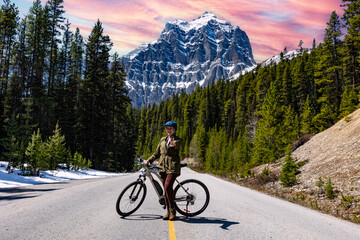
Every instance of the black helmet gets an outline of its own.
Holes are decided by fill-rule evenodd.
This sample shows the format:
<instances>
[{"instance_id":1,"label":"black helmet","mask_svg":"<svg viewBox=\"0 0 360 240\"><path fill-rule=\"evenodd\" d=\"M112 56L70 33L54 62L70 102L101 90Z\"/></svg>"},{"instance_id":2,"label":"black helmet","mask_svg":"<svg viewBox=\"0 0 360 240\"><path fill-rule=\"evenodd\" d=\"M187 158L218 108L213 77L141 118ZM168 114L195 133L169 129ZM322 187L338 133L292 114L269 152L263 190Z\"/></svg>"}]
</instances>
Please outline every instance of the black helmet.
<instances>
[{"instance_id":1,"label":"black helmet","mask_svg":"<svg viewBox=\"0 0 360 240\"><path fill-rule=\"evenodd\" d=\"M170 121L166 123L165 122L164 127L168 126L172 126L175 130L176 132L177 128L177 123L173 121Z\"/></svg>"}]
</instances>

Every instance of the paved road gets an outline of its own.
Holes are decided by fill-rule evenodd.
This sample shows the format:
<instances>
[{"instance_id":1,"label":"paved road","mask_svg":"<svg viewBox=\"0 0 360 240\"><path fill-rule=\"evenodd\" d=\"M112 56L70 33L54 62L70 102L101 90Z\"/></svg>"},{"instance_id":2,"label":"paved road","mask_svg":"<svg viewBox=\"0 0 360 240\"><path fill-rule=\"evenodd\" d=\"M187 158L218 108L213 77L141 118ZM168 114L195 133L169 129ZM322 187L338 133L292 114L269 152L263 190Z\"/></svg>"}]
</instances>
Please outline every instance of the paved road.
<instances>
[{"instance_id":1,"label":"paved road","mask_svg":"<svg viewBox=\"0 0 360 240\"><path fill-rule=\"evenodd\" d=\"M125 218L118 216L115 210L115 203L119 193L126 185L137 178L138 174L132 174L110 178L72 181L55 184L39 185L15 189L0 190L0 239L150 239L187 239L191 240L202 239L297 239L347 239L360 239L360 225L353 224L303 207L250 190L205 174L198 174L188 169L184 169L179 179L194 178L201 180L208 186L211 196L210 204L204 213L197 217L186 219L182 216L171 224L161 219L164 211L157 202L155 193L147 181L148 194L143 204L135 214ZM175 234L169 237L170 232Z\"/></svg>"}]
</instances>

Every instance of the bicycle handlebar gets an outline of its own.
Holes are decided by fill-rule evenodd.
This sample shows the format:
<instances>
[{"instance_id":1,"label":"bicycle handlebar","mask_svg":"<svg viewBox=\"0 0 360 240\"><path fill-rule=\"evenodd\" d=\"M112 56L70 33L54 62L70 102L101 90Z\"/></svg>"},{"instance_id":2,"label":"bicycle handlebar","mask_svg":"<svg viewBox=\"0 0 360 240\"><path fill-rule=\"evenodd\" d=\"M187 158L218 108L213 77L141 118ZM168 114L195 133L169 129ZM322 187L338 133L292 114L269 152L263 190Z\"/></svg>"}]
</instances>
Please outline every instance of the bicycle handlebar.
<instances>
[{"instance_id":1,"label":"bicycle handlebar","mask_svg":"<svg viewBox=\"0 0 360 240\"><path fill-rule=\"evenodd\" d=\"M159 167L155 165L153 165L149 163L148 162L147 167L154 168L160 169L159 168ZM141 156L140 154L139 156L139 154L135 152L135 153L139 158L139 162L143 162L144 160ZM181 163L183 164L180 164L181 169L182 167L186 167L188 165L185 163Z\"/></svg>"},{"instance_id":2,"label":"bicycle handlebar","mask_svg":"<svg viewBox=\"0 0 360 240\"><path fill-rule=\"evenodd\" d=\"M137 153L135 153L138 157L140 159L138 159L140 163L141 163L145 160L141 157L142 156ZM149 163L147 165L148 169L149 167L152 168L158 168L158 167ZM154 167L151 167L152 166Z\"/></svg>"},{"instance_id":3,"label":"bicycle handlebar","mask_svg":"<svg viewBox=\"0 0 360 240\"><path fill-rule=\"evenodd\" d=\"M140 154L139 156L139 154L135 152L135 153L139 158L143 160L141 156Z\"/></svg>"}]
</instances>

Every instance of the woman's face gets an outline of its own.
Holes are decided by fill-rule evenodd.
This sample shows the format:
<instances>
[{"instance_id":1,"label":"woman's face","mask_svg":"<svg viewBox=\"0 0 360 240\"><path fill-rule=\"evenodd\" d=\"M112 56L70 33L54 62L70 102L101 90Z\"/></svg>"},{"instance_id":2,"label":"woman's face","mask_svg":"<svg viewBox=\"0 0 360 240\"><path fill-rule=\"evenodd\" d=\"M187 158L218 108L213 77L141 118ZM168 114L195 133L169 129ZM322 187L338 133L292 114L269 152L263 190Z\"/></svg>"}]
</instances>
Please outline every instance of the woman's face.
<instances>
[{"instance_id":1,"label":"woman's face","mask_svg":"<svg viewBox=\"0 0 360 240\"><path fill-rule=\"evenodd\" d=\"M168 136L169 136L173 135L175 131L173 127L171 126L166 126L166 132Z\"/></svg>"}]
</instances>

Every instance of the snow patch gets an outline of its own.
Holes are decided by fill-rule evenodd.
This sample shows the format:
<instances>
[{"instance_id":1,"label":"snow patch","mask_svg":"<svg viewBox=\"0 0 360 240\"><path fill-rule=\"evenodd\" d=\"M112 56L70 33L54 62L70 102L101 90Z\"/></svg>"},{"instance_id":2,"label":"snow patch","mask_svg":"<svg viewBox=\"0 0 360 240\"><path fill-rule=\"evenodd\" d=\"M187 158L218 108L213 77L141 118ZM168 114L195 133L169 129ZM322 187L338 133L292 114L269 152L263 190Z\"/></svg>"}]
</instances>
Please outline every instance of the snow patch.
<instances>
[{"instance_id":1,"label":"snow patch","mask_svg":"<svg viewBox=\"0 0 360 240\"><path fill-rule=\"evenodd\" d=\"M58 169L60 170L43 171L39 172L41 177L27 176L18 175L22 172L19 170L14 170L14 172L9 174L7 170L8 162L1 161L0 164L0 189L5 188L22 187L36 184L53 183L69 180L87 179L92 178L97 178L110 177L115 176L124 175L124 173L115 173L105 172L91 169L85 170L81 170L77 171Z\"/></svg>"},{"instance_id":2,"label":"snow patch","mask_svg":"<svg viewBox=\"0 0 360 240\"><path fill-rule=\"evenodd\" d=\"M197 19L195 19L192 21L188 22L178 19L169 23L180 26L179 27L179 28L186 32L188 32L192 30L197 30L205 26L211 21L213 21L219 24L220 29L226 32L230 32L236 28L236 27L231 25L229 21L223 20L218 19L214 14L209 12L205 12L204 14Z\"/></svg>"}]
</instances>

